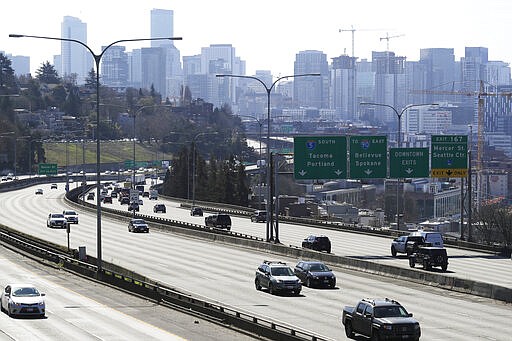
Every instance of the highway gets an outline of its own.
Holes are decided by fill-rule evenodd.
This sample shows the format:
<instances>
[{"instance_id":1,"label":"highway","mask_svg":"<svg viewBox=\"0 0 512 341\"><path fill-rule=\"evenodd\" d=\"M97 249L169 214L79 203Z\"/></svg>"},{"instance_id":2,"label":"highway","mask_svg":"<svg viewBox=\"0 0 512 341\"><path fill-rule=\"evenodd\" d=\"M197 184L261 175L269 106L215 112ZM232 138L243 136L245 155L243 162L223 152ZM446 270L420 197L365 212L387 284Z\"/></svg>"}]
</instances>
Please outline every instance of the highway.
<instances>
[{"instance_id":1,"label":"highway","mask_svg":"<svg viewBox=\"0 0 512 341\"><path fill-rule=\"evenodd\" d=\"M311 234L324 234L328 236L332 245L332 253L338 255L352 257L400 267L409 268L408 258L403 254L395 258L391 256L390 248L392 239L376 236L323 229L280 222L279 226L280 232L280 242L286 245L292 245L300 247L303 239ZM447 247L449 263L447 275L451 276L494 284L506 287L512 287L512 277L509 273L512 269L512 263L510 259L493 255L488 253L464 250L451 247ZM140 206L140 214L152 215L204 225L204 217L191 217L188 210L180 208L178 202L162 199L155 201L144 197L144 204ZM232 231L265 238L265 223L252 223L248 218L232 216ZM167 208L167 213L153 213L152 209L156 202L165 204ZM115 198L112 205L108 204L104 206L127 211L127 205L121 206ZM422 271L421 266L417 266L418 271ZM205 212L204 216L211 214L211 212ZM441 271L435 267L433 271Z\"/></svg>"},{"instance_id":2,"label":"highway","mask_svg":"<svg viewBox=\"0 0 512 341\"><path fill-rule=\"evenodd\" d=\"M171 286L259 315L265 316L313 331L337 340L346 340L340 322L341 308L346 305L353 305L362 297L389 297L400 301L421 323L424 340L508 340L512 332L512 305L487 299L386 278L334 268L339 283L335 290L327 290L304 288L300 297L286 296L271 296L266 292L259 292L254 289L254 271L263 259L276 258L272 255L227 245L190 238L179 237L174 234L151 229L149 234L132 234L127 232L127 223L104 216L102 222L103 260L121 265ZM58 190L51 190L48 184L37 186L44 189L44 195L34 196L35 187L0 194L0 220L4 224L47 240L66 245L66 230L46 229L46 217L49 212L62 211L65 205L61 183ZM389 240L346 233L323 231L333 242L333 253L359 256L397 263L406 263L405 259L387 259L389 251ZM71 227L71 247L86 246L89 254L96 255L96 213L79 210L80 224ZM312 228L283 224L281 240L286 244L299 245L302 238L310 232L319 232ZM233 231L263 235L264 224L252 223L247 219L233 218ZM188 210L172 208L172 203L166 203L168 208L167 216L180 220L191 219L199 224L204 220L199 217L190 217ZM349 245L348 237L360 240L342 253L342 244ZM469 258L468 263L477 261L491 262L482 255ZM155 202L145 199L143 210L151 210ZM278 257L293 266L298 260ZM364 251L356 251L364 239ZM511 264L509 259L507 265L509 272Z\"/></svg>"},{"instance_id":3,"label":"highway","mask_svg":"<svg viewBox=\"0 0 512 341\"><path fill-rule=\"evenodd\" d=\"M167 340L171 341L200 340L204 341L215 340L255 340L202 319L166 308L147 300L123 292L50 267L43 266L35 261L0 246L0 285L2 290L6 283L32 283L42 292L46 294L46 315L44 319L28 317L10 317L4 313L0 313L0 340L136 340Z\"/></svg>"}]
</instances>

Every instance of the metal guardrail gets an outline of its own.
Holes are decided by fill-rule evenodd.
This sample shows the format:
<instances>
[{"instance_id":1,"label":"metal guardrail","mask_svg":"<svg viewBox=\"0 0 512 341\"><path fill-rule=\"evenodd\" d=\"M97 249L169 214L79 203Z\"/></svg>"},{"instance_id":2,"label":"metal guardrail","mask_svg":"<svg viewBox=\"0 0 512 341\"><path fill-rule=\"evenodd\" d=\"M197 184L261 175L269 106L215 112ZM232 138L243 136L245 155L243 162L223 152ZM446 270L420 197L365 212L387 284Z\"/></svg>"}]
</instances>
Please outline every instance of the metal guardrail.
<instances>
[{"instance_id":1,"label":"metal guardrail","mask_svg":"<svg viewBox=\"0 0 512 341\"><path fill-rule=\"evenodd\" d=\"M95 265L82 261L63 253L39 246L44 242L33 238L29 243L26 236L19 236L14 232L10 231L4 232L10 228L4 227L0 233L0 240L10 246L24 251L34 256L39 257L58 264L66 269L74 271L86 276L144 296L165 303L175 305L219 319L225 324L234 326L252 333L275 340L294 341L332 341L333 339L290 325L259 316L224 305L197 298L192 295L161 284L153 280L147 279L141 275L133 276L128 276L122 273L134 273L128 270L115 266L120 271L110 270L111 264L103 262L104 267L100 273ZM91 256L90 261L96 261Z\"/></svg>"}]
</instances>

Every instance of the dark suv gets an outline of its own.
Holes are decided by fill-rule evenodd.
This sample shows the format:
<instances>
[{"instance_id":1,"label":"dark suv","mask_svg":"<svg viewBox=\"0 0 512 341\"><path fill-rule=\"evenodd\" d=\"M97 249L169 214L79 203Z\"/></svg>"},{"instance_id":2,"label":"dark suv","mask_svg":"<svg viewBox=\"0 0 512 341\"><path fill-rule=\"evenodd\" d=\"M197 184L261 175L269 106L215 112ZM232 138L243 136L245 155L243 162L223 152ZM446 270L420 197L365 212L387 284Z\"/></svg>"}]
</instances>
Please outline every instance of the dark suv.
<instances>
[{"instance_id":1,"label":"dark suv","mask_svg":"<svg viewBox=\"0 0 512 341\"><path fill-rule=\"evenodd\" d=\"M226 229L229 231L231 228L231 220L229 215L225 214L215 214L207 217L205 217L205 225L208 227L221 228Z\"/></svg>"},{"instance_id":2,"label":"dark suv","mask_svg":"<svg viewBox=\"0 0 512 341\"><path fill-rule=\"evenodd\" d=\"M422 264L425 270L431 270L432 267L436 267L441 266L442 271L446 271L448 266L448 258L447 253L445 248L440 247L424 246L420 246L414 254L409 257L409 264L411 268L415 267L415 263Z\"/></svg>"},{"instance_id":3,"label":"dark suv","mask_svg":"<svg viewBox=\"0 0 512 341\"><path fill-rule=\"evenodd\" d=\"M192 207L190 213L191 216L203 216L203 211L201 207Z\"/></svg>"},{"instance_id":4,"label":"dark suv","mask_svg":"<svg viewBox=\"0 0 512 341\"><path fill-rule=\"evenodd\" d=\"M328 253L332 252L331 251L331 245L330 241L328 237L322 235L318 236L314 235L310 235L302 241L302 246L303 248L307 248L318 251L325 251Z\"/></svg>"},{"instance_id":5,"label":"dark suv","mask_svg":"<svg viewBox=\"0 0 512 341\"><path fill-rule=\"evenodd\" d=\"M384 299L363 299L354 307L345 306L342 313L342 323L345 328L345 333L348 338L354 338L355 333L364 335L371 338L371 340L411 340L418 341L421 336L421 331L419 323L401 304L394 300L386 298Z\"/></svg>"},{"instance_id":6,"label":"dark suv","mask_svg":"<svg viewBox=\"0 0 512 341\"><path fill-rule=\"evenodd\" d=\"M302 288L301 280L295 275L293 270L283 262L275 261L269 261L265 260L257 269L255 275L255 287L258 291L267 287L270 294L274 294L277 292L291 292L298 296Z\"/></svg>"}]
</instances>

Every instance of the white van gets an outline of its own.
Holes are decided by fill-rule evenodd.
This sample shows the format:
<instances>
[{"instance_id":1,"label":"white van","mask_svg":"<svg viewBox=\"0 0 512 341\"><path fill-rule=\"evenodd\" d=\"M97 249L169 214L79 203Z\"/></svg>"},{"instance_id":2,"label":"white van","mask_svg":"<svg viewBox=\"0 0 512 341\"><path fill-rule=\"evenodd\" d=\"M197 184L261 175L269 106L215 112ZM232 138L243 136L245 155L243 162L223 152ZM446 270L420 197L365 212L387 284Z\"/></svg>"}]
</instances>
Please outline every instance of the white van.
<instances>
[{"instance_id":1,"label":"white van","mask_svg":"<svg viewBox=\"0 0 512 341\"><path fill-rule=\"evenodd\" d=\"M410 233L411 236L422 236L424 239L426 243L430 243L432 246L437 247L444 247L442 235L440 232L430 231L425 231L420 230L416 231Z\"/></svg>"}]
</instances>

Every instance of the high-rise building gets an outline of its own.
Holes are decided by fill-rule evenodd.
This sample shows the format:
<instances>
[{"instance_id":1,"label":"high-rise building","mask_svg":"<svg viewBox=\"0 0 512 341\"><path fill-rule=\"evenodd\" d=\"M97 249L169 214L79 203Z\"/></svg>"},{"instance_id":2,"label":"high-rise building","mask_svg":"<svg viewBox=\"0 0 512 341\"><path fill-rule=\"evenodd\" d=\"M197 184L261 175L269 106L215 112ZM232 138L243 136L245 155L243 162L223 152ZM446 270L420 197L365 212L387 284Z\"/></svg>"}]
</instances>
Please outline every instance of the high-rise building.
<instances>
[{"instance_id":1,"label":"high-rise building","mask_svg":"<svg viewBox=\"0 0 512 341\"><path fill-rule=\"evenodd\" d=\"M406 92L405 57L395 56L395 53L390 51L380 52L372 51L372 67L375 74L375 102L392 106L398 111L405 107L406 103ZM395 113L391 109L383 107L380 111L384 113L381 117L375 117L379 121L396 126L396 122L397 118Z\"/></svg>"},{"instance_id":2,"label":"high-rise building","mask_svg":"<svg viewBox=\"0 0 512 341\"><path fill-rule=\"evenodd\" d=\"M158 77L155 72L152 76L146 75L143 83L150 82L162 84L161 88L159 87L158 91L164 98L178 98L183 84L183 75L180 52L174 45L173 40L151 40L151 48L158 48L162 49L163 59L161 67L162 75ZM173 21L173 11L164 9L152 9L150 14L151 18L150 28L151 32L151 38L165 38L174 36ZM152 67L143 62L147 71ZM149 56L146 50L145 57ZM163 80L159 79L163 76ZM150 54L154 55L156 52ZM157 86L155 83L155 89Z\"/></svg>"},{"instance_id":3,"label":"high-rise building","mask_svg":"<svg viewBox=\"0 0 512 341\"><path fill-rule=\"evenodd\" d=\"M61 66L60 75L64 77L74 77L76 74L76 80L77 84L83 84L88 74L93 66L92 57L87 49L78 43L66 41L61 41ZM82 22L79 18L69 16L65 16L61 25L61 38L78 40L87 45L87 24Z\"/></svg>"},{"instance_id":4,"label":"high-rise building","mask_svg":"<svg viewBox=\"0 0 512 341\"><path fill-rule=\"evenodd\" d=\"M157 9L152 9L150 13L151 19L151 23L150 34L151 38L156 38L173 37L173 10ZM159 47L169 45L173 45L173 40L152 40L151 43L151 47Z\"/></svg>"},{"instance_id":5,"label":"high-rise building","mask_svg":"<svg viewBox=\"0 0 512 341\"><path fill-rule=\"evenodd\" d=\"M26 56L15 56L8 54L5 56L11 60L11 66L16 76L25 75L31 74L30 73L30 57Z\"/></svg>"},{"instance_id":6,"label":"high-rise building","mask_svg":"<svg viewBox=\"0 0 512 341\"><path fill-rule=\"evenodd\" d=\"M422 69L425 73L424 83L422 88L417 88L415 89L438 90L455 89L455 86L459 87L461 85L454 85L459 80L456 78L455 67L455 57L453 48L429 48L425 49L420 49L420 60L419 62L423 68ZM426 94L420 103L436 103L442 100L442 95Z\"/></svg>"},{"instance_id":7,"label":"high-rise building","mask_svg":"<svg viewBox=\"0 0 512 341\"><path fill-rule=\"evenodd\" d=\"M296 77L293 79L294 83L294 92L293 97L295 105L299 106L312 107L320 109L329 107L329 69L326 54L320 51L311 50L301 51L297 54L294 64L294 75L313 73L319 73L321 76L301 77Z\"/></svg>"},{"instance_id":8,"label":"high-rise building","mask_svg":"<svg viewBox=\"0 0 512 341\"><path fill-rule=\"evenodd\" d=\"M101 66L101 80L102 84L111 87L126 87L128 84L128 56L125 51L125 46L117 46L115 45L108 48L103 56ZM105 49L104 45L101 50Z\"/></svg>"},{"instance_id":9,"label":"high-rise building","mask_svg":"<svg viewBox=\"0 0 512 341\"><path fill-rule=\"evenodd\" d=\"M338 117L344 120L352 120L356 117L355 112L355 79L355 64L356 58L345 55L339 57L333 58L332 65L330 70L329 105L330 108L335 109Z\"/></svg>"},{"instance_id":10,"label":"high-rise building","mask_svg":"<svg viewBox=\"0 0 512 341\"><path fill-rule=\"evenodd\" d=\"M245 75L245 62L236 56L235 49L231 44L213 44L208 47L201 48L201 74L208 74L208 96L207 101L217 106L228 103L234 106L237 98L236 89L240 79L234 78L228 78L216 79L216 74L222 74Z\"/></svg>"}]
</instances>

